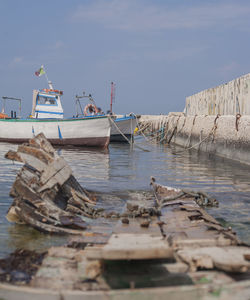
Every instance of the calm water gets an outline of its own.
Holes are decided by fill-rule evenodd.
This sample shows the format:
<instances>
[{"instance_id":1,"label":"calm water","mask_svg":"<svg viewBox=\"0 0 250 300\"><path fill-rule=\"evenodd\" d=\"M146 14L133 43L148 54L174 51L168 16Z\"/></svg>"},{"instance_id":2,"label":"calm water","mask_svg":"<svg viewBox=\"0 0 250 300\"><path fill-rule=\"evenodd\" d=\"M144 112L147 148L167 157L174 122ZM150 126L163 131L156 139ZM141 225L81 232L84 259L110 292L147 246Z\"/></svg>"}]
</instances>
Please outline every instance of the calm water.
<instances>
[{"instance_id":1,"label":"calm water","mask_svg":"<svg viewBox=\"0 0 250 300\"><path fill-rule=\"evenodd\" d=\"M144 151L140 148L121 144L112 144L107 152L82 149L66 149L58 150L72 168L75 176L85 188L99 192L112 194L114 197L109 197L101 204L108 208L123 206L125 201L133 194L139 195L150 191L150 177L154 176L158 183L175 187L203 190L216 198L220 204L219 208L213 208L207 209L210 214L227 226L231 226L243 241L250 243L250 167L216 157L210 157L204 154L199 154L195 151L191 152L183 152L181 148L145 144L143 140L139 138L135 143L148 151ZM66 238L42 234L24 225L17 225L9 223L4 216L13 200L9 196L9 192L21 164L14 163L4 158L4 154L10 149L16 150L17 146L9 144L0 144L0 189L1 193L0 204L0 258L5 256L10 252L20 247L41 250L53 245L65 244Z\"/></svg>"}]
</instances>

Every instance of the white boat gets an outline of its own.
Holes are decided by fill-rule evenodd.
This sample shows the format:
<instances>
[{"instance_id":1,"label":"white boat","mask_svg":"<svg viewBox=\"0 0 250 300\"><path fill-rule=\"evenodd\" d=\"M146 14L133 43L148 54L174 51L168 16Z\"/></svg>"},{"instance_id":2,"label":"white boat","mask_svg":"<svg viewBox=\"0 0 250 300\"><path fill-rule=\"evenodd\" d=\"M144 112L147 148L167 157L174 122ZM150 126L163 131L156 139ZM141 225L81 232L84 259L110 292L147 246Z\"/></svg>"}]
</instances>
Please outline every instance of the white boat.
<instances>
[{"instance_id":1,"label":"white boat","mask_svg":"<svg viewBox=\"0 0 250 300\"><path fill-rule=\"evenodd\" d=\"M111 127L110 142L129 142L133 141L134 131L137 125L137 121L136 116L132 114L133 115L125 115L123 116L113 115L111 120Z\"/></svg>"},{"instance_id":2,"label":"white boat","mask_svg":"<svg viewBox=\"0 0 250 300\"><path fill-rule=\"evenodd\" d=\"M134 131L137 125L137 117L133 114L123 115L119 115L113 114L111 109L106 115L110 117L111 125L110 142L126 142L128 143L133 142ZM104 113L96 104L91 94L87 95L86 96L84 92L82 96L76 96L76 117L96 116L105 115ZM80 100L87 100L87 104L83 107ZM112 94L111 97L112 100ZM112 110L112 104L111 107Z\"/></svg>"},{"instance_id":3,"label":"white boat","mask_svg":"<svg viewBox=\"0 0 250 300\"><path fill-rule=\"evenodd\" d=\"M110 133L111 125L108 116L93 116L78 118L64 118L63 110L60 97L63 93L57 90L54 90L51 83L49 81L49 89L37 90L33 90L33 99L32 112L30 118L20 119L22 118L10 118L6 115L3 108L0 121L0 141L5 142L22 143L32 138L38 133L43 132L46 137L52 144L57 145L87 146L107 148L110 140ZM9 97L3 97L5 101Z\"/></svg>"}]
</instances>

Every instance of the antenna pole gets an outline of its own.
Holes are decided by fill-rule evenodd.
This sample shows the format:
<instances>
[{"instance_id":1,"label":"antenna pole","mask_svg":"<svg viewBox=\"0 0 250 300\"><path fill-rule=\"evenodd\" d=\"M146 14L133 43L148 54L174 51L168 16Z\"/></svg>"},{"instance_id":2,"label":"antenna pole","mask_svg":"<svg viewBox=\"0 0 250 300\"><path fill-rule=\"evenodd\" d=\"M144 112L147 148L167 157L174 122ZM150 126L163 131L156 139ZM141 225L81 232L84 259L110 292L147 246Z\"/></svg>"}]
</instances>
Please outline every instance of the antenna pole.
<instances>
[{"instance_id":1,"label":"antenna pole","mask_svg":"<svg viewBox=\"0 0 250 300\"><path fill-rule=\"evenodd\" d=\"M110 114L112 114L112 108L114 97L114 86L115 88L114 82L111 82L111 94L110 109Z\"/></svg>"},{"instance_id":2,"label":"antenna pole","mask_svg":"<svg viewBox=\"0 0 250 300\"><path fill-rule=\"evenodd\" d=\"M43 65L42 66L42 67L45 73L44 73L47 81L50 89L53 89L52 83L53 82L49 81L47 74Z\"/></svg>"}]
</instances>

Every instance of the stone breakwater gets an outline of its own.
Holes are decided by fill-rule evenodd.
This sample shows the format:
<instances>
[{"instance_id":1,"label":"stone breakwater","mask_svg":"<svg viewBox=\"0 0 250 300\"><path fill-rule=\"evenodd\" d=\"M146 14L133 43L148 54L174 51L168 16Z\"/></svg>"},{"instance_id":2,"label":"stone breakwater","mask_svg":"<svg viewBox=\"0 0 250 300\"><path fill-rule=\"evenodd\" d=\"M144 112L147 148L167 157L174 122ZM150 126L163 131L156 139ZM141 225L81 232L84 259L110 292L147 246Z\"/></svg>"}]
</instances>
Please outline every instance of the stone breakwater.
<instances>
[{"instance_id":1,"label":"stone breakwater","mask_svg":"<svg viewBox=\"0 0 250 300\"><path fill-rule=\"evenodd\" d=\"M239 113L243 115L250 115L250 104L249 100L250 90L250 73L249 73L224 84L222 84L216 87L207 89L186 98L185 114L190 115L218 115L216 114L225 115L235 115Z\"/></svg>"},{"instance_id":2,"label":"stone breakwater","mask_svg":"<svg viewBox=\"0 0 250 300\"><path fill-rule=\"evenodd\" d=\"M246 115L242 116L238 114L236 115L202 115L188 116L183 113L171 113L168 115L162 115L154 116L146 115L141 117L139 125L142 132L154 136L157 141L161 143L172 143L183 147L186 149L194 149L223 157L247 164L250 164L250 115Z\"/></svg>"}]
</instances>

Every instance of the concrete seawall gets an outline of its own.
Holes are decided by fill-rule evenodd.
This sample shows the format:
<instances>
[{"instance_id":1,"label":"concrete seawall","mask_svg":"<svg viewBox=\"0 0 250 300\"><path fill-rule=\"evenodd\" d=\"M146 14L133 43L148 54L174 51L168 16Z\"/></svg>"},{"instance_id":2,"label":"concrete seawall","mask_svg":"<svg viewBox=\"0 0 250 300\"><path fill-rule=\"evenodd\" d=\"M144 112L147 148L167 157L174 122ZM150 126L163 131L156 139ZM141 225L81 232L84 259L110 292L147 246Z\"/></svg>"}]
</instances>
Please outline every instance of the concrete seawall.
<instances>
[{"instance_id":1,"label":"concrete seawall","mask_svg":"<svg viewBox=\"0 0 250 300\"><path fill-rule=\"evenodd\" d=\"M205 90L193 95L186 98L186 102L185 113L188 115L215 115L219 114L224 115L235 115L239 113L243 115L250 115L250 74L246 74L227 83L220 85L216 87Z\"/></svg>"},{"instance_id":2,"label":"concrete seawall","mask_svg":"<svg viewBox=\"0 0 250 300\"><path fill-rule=\"evenodd\" d=\"M144 126L148 133L154 133L162 143L173 143L181 146L187 149L194 149L217 155L243 163L250 165L250 116L231 115L215 116L202 115L196 116L187 116L182 113L170 113L169 115L151 116L142 116L140 120L140 125L142 129Z\"/></svg>"},{"instance_id":3,"label":"concrete seawall","mask_svg":"<svg viewBox=\"0 0 250 300\"><path fill-rule=\"evenodd\" d=\"M217 155L250 165L250 73L224 84L200 92L186 98L186 105L183 113L169 113L169 115L147 116L142 116L140 120L140 126L148 133L154 136L159 143L173 143L182 146L186 149L194 149Z\"/></svg>"}]
</instances>

